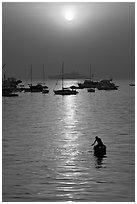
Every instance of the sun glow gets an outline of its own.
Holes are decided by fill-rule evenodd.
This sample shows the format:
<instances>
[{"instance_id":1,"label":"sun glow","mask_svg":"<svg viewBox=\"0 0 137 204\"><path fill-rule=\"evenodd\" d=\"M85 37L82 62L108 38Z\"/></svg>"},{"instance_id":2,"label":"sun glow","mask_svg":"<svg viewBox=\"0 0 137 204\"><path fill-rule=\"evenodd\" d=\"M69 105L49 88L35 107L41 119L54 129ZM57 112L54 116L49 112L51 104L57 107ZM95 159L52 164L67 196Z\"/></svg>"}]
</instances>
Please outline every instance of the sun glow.
<instances>
[{"instance_id":1,"label":"sun glow","mask_svg":"<svg viewBox=\"0 0 137 204\"><path fill-rule=\"evenodd\" d=\"M65 19L68 21L72 21L74 18L74 14L72 10L66 10L65 15Z\"/></svg>"}]
</instances>

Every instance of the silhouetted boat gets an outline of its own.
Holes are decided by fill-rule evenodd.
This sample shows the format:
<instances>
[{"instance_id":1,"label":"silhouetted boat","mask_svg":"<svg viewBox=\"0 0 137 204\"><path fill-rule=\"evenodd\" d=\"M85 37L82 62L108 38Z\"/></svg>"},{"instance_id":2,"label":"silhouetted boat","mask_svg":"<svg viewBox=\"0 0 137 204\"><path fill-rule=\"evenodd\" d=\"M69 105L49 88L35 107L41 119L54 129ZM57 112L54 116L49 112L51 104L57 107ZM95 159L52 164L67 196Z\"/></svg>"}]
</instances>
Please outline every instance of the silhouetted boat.
<instances>
[{"instance_id":1,"label":"silhouetted boat","mask_svg":"<svg viewBox=\"0 0 137 204\"><path fill-rule=\"evenodd\" d=\"M43 82L44 86L42 86L43 88L42 93L45 94L49 93L48 86L45 85L45 76L44 63L43 65Z\"/></svg>"},{"instance_id":2,"label":"silhouetted boat","mask_svg":"<svg viewBox=\"0 0 137 204\"><path fill-rule=\"evenodd\" d=\"M30 87L25 87L23 88L24 92L31 92L31 91Z\"/></svg>"},{"instance_id":3,"label":"silhouetted boat","mask_svg":"<svg viewBox=\"0 0 137 204\"><path fill-rule=\"evenodd\" d=\"M31 83L28 84L29 87L24 87L24 92L31 92L32 82L32 65L31 63L30 75L29 76L31 80Z\"/></svg>"},{"instance_id":4,"label":"silhouetted boat","mask_svg":"<svg viewBox=\"0 0 137 204\"><path fill-rule=\"evenodd\" d=\"M15 97L19 95L15 93L13 93L11 89L6 87L3 87L2 90L2 97Z\"/></svg>"},{"instance_id":5,"label":"silhouetted boat","mask_svg":"<svg viewBox=\"0 0 137 204\"><path fill-rule=\"evenodd\" d=\"M97 88L98 84L98 81L95 81L86 79L83 83L78 83L78 86L81 88Z\"/></svg>"},{"instance_id":6,"label":"silhouetted boat","mask_svg":"<svg viewBox=\"0 0 137 204\"><path fill-rule=\"evenodd\" d=\"M17 87L19 83L23 82L20 80L16 80L16 78L12 77L8 77L7 79L5 73L3 78L2 76L2 97L13 97L18 96L18 94L14 93L18 91ZM2 68L4 68L6 64L4 64Z\"/></svg>"},{"instance_id":7,"label":"silhouetted boat","mask_svg":"<svg viewBox=\"0 0 137 204\"><path fill-rule=\"evenodd\" d=\"M79 94L77 93L79 92L74 89L68 88L64 88L63 78L64 74L64 61L62 64L62 89L58 90L53 90L54 93L58 95L74 95Z\"/></svg>"},{"instance_id":8,"label":"silhouetted boat","mask_svg":"<svg viewBox=\"0 0 137 204\"><path fill-rule=\"evenodd\" d=\"M106 80L107 79L103 80L102 80L98 82L98 84L97 89L100 90L118 90L118 87L120 86L116 86L113 82L112 84L112 79Z\"/></svg>"},{"instance_id":9,"label":"silhouetted boat","mask_svg":"<svg viewBox=\"0 0 137 204\"><path fill-rule=\"evenodd\" d=\"M75 89L84 89L82 88L81 87L72 85L73 86L71 86L68 88Z\"/></svg>"},{"instance_id":10,"label":"silhouetted boat","mask_svg":"<svg viewBox=\"0 0 137 204\"><path fill-rule=\"evenodd\" d=\"M25 87L24 90L26 92L42 92L44 88L41 83L38 83L35 85L28 84L29 87Z\"/></svg>"},{"instance_id":11,"label":"silhouetted boat","mask_svg":"<svg viewBox=\"0 0 137 204\"><path fill-rule=\"evenodd\" d=\"M64 87L60 90L54 90L54 93L60 95L76 95L78 92L76 90L72 90L68 88L64 88Z\"/></svg>"},{"instance_id":12,"label":"silhouetted boat","mask_svg":"<svg viewBox=\"0 0 137 204\"><path fill-rule=\"evenodd\" d=\"M101 156L106 155L106 145L101 146L97 145L95 146L94 147L94 155L97 156Z\"/></svg>"},{"instance_id":13,"label":"silhouetted boat","mask_svg":"<svg viewBox=\"0 0 137 204\"><path fill-rule=\"evenodd\" d=\"M44 89L43 88L42 93L45 94L49 93L49 90L48 89Z\"/></svg>"},{"instance_id":14,"label":"silhouetted boat","mask_svg":"<svg viewBox=\"0 0 137 204\"><path fill-rule=\"evenodd\" d=\"M45 85L45 76L44 69L44 64L43 67L43 74L44 82L43 82L44 85L41 84L43 83L37 83L36 85L31 85L30 87L31 92L40 92L45 93L49 93L49 90L47 90L48 88L49 87ZM32 76L31 77L31 84L32 84ZM31 75L32 75L32 71L31 70ZM43 91L44 89L44 92Z\"/></svg>"},{"instance_id":15,"label":"silhouetted boat","mask_svg":"<svg viewBox=\"0 0 137 204\"><path fill-rule=\"evenodd\" d=\"M90 92L95 92L95 89L91 88L86 91Z\"/></svg>"},{"instance_id":16,"label":"silhouetted boat","mask_svg":"<svg viewBox=\"0 0 137 204\"><path fill-rule=\"evenodd\" d=\"M135 84L130 84L130 86L135 86Z\"/></svg>"},{"instance_id":17,"label":"silhouetted boat","mask_svg":"<svg viewBox=\"0 0 137 204\"><path fill-rule=\"evenodd\" d=\"M81 88L97 88L98 84L98 81L93 81L93 73L91 78L91 63L90 65L90 78L85 80L83 83L78 83L78 86Z\"/></svg>"},{"instance_id":18,"label":"silhouetted boat","mask_svg":"<svg viewBox=\"0 0 137 204\"><path fill-rule=\"evenodd\" d=\"M21 82L22 84L22 81L20 80L15 79L17 78L11 77L6 78L6 77L5 73L4 76L2 78L2 96L9 96L7 97L13 96L17 96L19 95L14 93L20 91L21 91L19 87L18 87ZM6 65L6 62L2 67L3 70Z\"/></svg>"},{"instance_id":19,"label":"silhouetted boat","mask_svg":"<svg viewBox=\"0 0 137 204\"><path fill-rule=\"evenodd\" d=\"M31 85L30 88L31 92L42 92L43 91L43 87L41 83L37 83L36 85Z\"/></svg>"},{"instance_id":20,"label":"silhouetted boat","mask_svg":"<svg viewBox=\"0 0 137 204\"><path fill-rule=\"evenodd\" d=\"M48 89L48 87L47 86L43 86L42 83L38 83L35 85L28 84L29 86L30 87L24 88L25 93L26 92L43 92L43 90L47 90L48 92L47 93L50 91L46 89Z\"/></svg>"},{"instance_id":21,"label":"silhouetted boat","mask_svg":"<svg viewBox=\"0 0 137 204\"><path fill-rule=\"evenodd\" d=\"M49 93L49 90L47 90L48 88L49 87L45 85L45 81L43 86L42 83L37 83L36 85L32 85L32 64L31 66L31 83L27 85L30 86L23 89L25 90L23 91L28 92L36 92ZM44 67L42 68L44 69ZM43 71L44 74L44 70Z\"/></svg>"}]
</instances>

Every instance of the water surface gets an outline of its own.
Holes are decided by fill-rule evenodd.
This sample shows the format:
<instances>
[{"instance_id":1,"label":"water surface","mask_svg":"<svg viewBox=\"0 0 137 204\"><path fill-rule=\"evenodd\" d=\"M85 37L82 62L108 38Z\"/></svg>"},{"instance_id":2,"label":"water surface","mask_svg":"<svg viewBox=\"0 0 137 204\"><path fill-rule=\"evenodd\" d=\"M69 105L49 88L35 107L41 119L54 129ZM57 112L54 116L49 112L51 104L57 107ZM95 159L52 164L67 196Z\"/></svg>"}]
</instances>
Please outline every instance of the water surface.
<instances>
[{"instance_id":1,"label":"water surface","mask_svg":"<svg viewBox=\"0 0 137 204\"><path fill-rule=\"evenodd\" d=\"M119 201L126 202L133 202L135 194L134 190L135 186L134 162L135 124L135 98L134 87L130 87L128 81L119 81L119 90L115 91L100 91L98 90L94 93L88 93L86 89L80 90L78 95L66 96L62 96L54 95L52 90L55 84L55 81L47 81L50 93L45 95L38 93L20 93L19 97L7 98L3 98L2 105L3 110L2 117L3 139L2 143L3 161L2 160L3 176L2 187L3 195L3 201L15 201L22 202L26 201L30 202L37 201L82 201L115 202ZM107 147L107 155L102 158L95 157L91 145L96 135L102 138ZM76 81L68 81L64 83L70 85L76 84Z\"/></svg>"}]
</instances>

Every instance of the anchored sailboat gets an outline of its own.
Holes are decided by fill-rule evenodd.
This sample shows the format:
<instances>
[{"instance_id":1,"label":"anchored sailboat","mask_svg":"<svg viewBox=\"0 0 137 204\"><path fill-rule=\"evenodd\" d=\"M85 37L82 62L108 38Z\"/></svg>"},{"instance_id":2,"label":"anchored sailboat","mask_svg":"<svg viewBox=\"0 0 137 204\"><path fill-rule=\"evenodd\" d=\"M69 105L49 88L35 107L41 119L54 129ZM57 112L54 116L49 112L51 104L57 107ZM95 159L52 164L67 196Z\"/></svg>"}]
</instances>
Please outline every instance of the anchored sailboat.
<instances>
[{"instance_id":1,"label":"anchored sailboat","mask_svg":"<svg viewBox=\"0 0 137 204\"><path fill-rule=\"evenodd\" d=\"M95 92L95 87L93 88L88 88L87 91L91 93ZM92 73L92 79L91 76L91 63L90 66L90 80L93 84L93 79L94 75Z\"/></svg>"},{"instance_id":2,"label":"anchored sailboat","mask_svg":"<svg viewBox=\"0 0 137 204\"><path fill-rule=\"evenodd\" d=\"M44 83L43 81L44 85L41 84L43 83L37 83L36 85L32 85L32 64L31 66L31 74L30 72L31 78L31 83L27 85L29 85L29 88L24 88L24 91L27 92L36 92L49 93L48 87L46 86L45 81L44 64L43 67L43 73Z\"/></svg>"},{"instance_id":3,"label":"anchored sailboat","mask_svg":"<svg viewBox=\"0 0 137 204\"><path fill-rule=\"evenodd\" d=\"M45 84L41 87L43 87L42 93L45 94L49 93L48 86L46 86L45 80L45 76L44 63L43 66L43 84Z\"/></svg>"},{"instance_id":4,"label":"anchored sailboat","mask_svg":"<svg viewBox=\"0 0 137 204\"><path fill-rule=\"evenodd\" d=\"M62 64L62 89L58 90L53 90L54 93L58 95L75 95L79 93L79 92L74 89L69 88L65 88L64 85L64 61Z\"/></svg>"}]
</instances>

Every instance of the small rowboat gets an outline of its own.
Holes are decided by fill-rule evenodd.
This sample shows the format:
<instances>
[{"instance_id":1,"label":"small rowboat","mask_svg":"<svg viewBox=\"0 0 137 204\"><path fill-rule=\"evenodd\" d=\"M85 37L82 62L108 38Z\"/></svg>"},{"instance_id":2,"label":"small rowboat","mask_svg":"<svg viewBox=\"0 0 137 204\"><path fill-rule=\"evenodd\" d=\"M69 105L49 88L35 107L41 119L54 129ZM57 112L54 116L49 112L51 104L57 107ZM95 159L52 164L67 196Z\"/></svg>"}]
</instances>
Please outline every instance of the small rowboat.
<instances>
[{"instance_id":1,"label":"small rowboat","mask_svg":"<svg viewBox=\"0 0 137 204\"><path fill-rule=\"evenodd\" d=\"M48 89L44 89L43 88L42 93L45 94L49 93L49 90Z\"/></svg>"},{"instance_id":2,"label":"small rowboat","mask_svg":"<svg viewBox=\"0 0 137 204\"><path fill-rule=\"evenodd\" d=\"M86 91L90 92L95 92L95 89L91 88Z\"/></svg>"},{"instance_id":3,"label":"small rowboat","mask_svg":"<svg viewBox=\"0 0 137 204\"><path fill-rule=\"evenodd\" d=\"M94 147L94 155L97 156L101 156L106 155L106 146L105 145L101 146L97 145L95 146Z\"/></svg>"}]
</instances>

